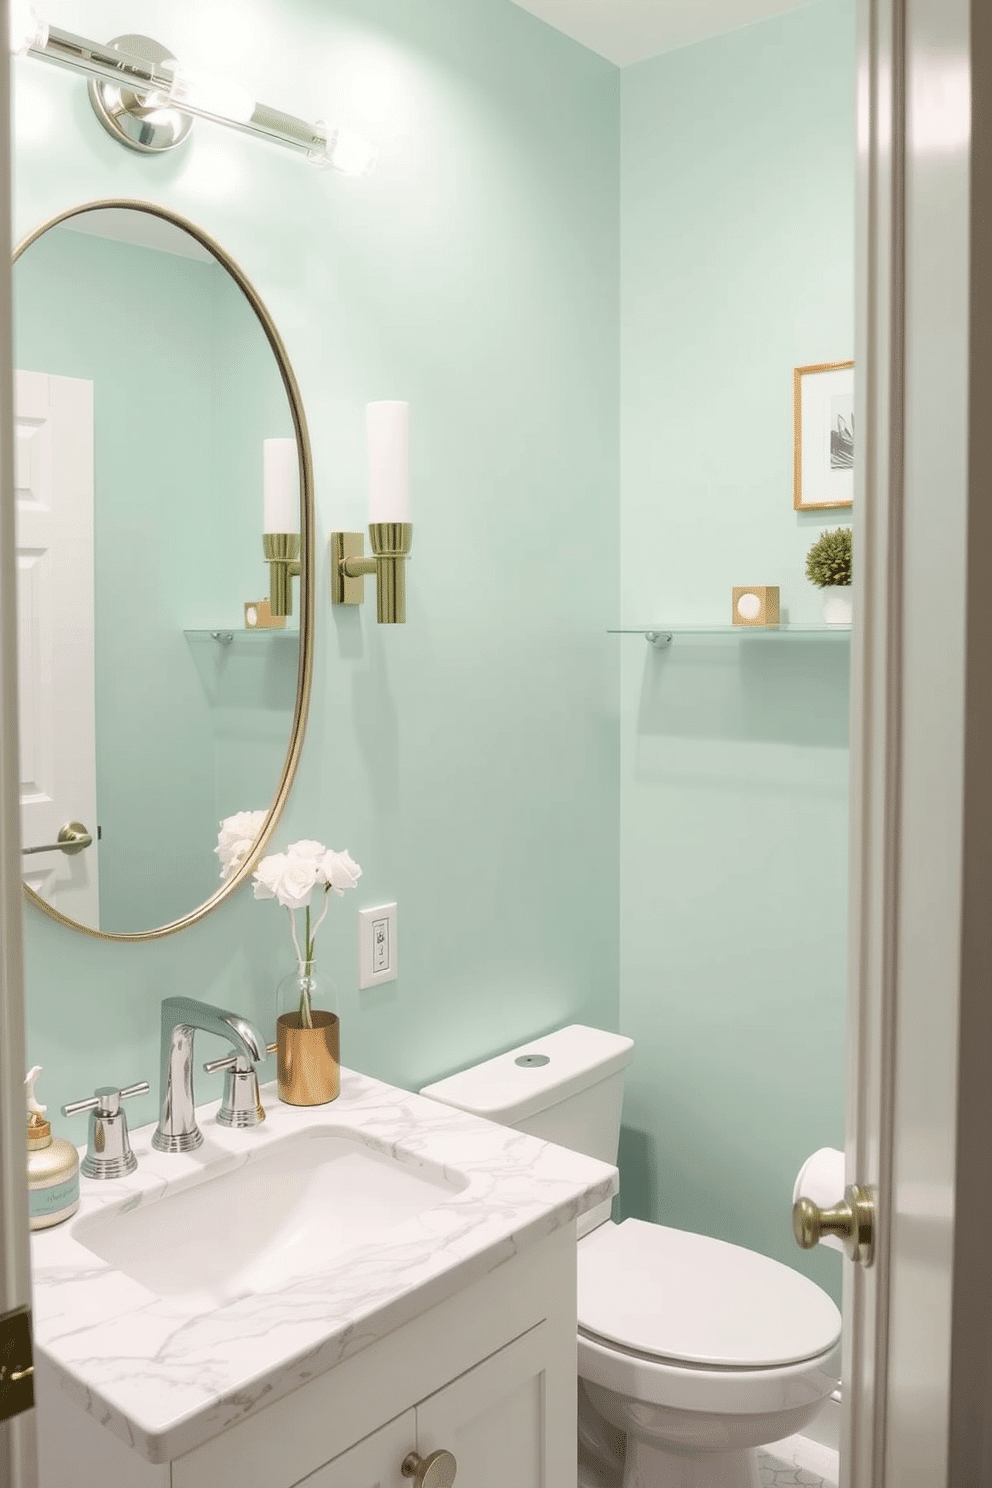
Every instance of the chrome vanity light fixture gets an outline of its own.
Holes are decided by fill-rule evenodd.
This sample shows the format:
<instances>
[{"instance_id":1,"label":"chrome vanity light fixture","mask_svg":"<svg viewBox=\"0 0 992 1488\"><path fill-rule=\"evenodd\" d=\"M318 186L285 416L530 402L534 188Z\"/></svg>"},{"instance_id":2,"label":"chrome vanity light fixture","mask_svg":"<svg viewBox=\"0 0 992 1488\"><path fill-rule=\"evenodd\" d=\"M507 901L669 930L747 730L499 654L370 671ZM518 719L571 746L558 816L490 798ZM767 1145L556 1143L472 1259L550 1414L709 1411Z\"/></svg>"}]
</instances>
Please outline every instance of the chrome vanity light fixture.
<instances>
[{"instance_id":1,"label":"chrome vanity light fixture","mask_svg":"<svg viewBox=\"0 0 992 1488\"><path fill-rule=\"evenodd\" d=\"M301 574L300 497L298 450L295 438L276 438L264 440L264 517L263 552L270 569L270 611L274 617L286 617L293 613L292 580Z\"/></svg>"},{"instance_id":2,"label":"chrome vanity light fixture","mask_svg":"<svg viewBox=\"0 0 992 1488\"><path fill-rule=\"evenodd\" d=\"M194 117L204 118L303 153L312 164L352 176L364 175L373 167L375 153L359 135L343 129L329 129L320 121L311 123L252 100L244 88L222 76L184 69L160 43L139 34L122 35L105 44L90 41L40 21L28 0L9 0L10 48L15 55L29 55L90 77L89 97L97 117L112 136L127 147L143 153L159 153L181 144L188 137Z\"/></svg>"},{"instance_id":3,"label":"chrome vanity light fixture","mask_svg":"<svg viewBox=\"0 0 992 1488\"><path fill-rule=\"evenodd\" d=\"M369 464L369 533L373 557L364 557L364 538L360 532L332 532L330 542L332 603L358 606L364 601L364 576L377 576L377 619L379 623L404 623L406 618L406 580L405 561L411 550L413 529L410 519L409 444L409 406L406 402L386 401L367 404L366 415Z\"/></svg>"}]
</instances>

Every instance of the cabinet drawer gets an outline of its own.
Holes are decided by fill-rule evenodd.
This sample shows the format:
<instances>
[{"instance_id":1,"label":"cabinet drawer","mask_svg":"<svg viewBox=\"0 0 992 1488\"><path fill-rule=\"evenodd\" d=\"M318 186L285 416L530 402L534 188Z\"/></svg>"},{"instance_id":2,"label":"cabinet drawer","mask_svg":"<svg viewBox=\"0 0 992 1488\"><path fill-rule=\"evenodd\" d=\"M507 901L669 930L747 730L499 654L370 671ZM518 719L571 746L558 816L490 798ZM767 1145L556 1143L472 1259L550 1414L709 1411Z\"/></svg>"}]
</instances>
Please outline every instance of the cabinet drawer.
<instances>
[{"instance_id":1,"label":"cabinet drawer","mask_svg":"<svg viewBox=\"0 0 992 1488\"><path fill-rule=\"evenodd\" d=\"M416 1441L415 1411L410 1410L376 1431L359 1443L300 1482L295 1488L410 1488L410 1481L402 1476L401 1465Z\"/></svg>"},{"instance_id":2,"label":"cabinet drawer","mask_svg":"<svg viewBox=\"0 0 992 1488\"><path fill-rule=\"evenodd\" d=\"M442 1449L452 1452L457 1462L456 1488L506 1488L549 1488L548 1469L548 1384L550 1329L543 1323L422 1402L416 1408L417 1450L421 1457Z\"/></svg>"}]
</instances>

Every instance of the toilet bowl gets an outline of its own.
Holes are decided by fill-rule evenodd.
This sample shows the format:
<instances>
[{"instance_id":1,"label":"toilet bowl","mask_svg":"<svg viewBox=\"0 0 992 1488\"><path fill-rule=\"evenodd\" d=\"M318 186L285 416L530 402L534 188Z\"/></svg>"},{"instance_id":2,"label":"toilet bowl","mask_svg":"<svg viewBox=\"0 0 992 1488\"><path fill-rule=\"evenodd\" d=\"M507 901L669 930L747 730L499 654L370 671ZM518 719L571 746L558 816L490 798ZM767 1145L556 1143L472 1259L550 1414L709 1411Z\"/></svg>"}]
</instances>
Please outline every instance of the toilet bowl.
<instances>
[{"instance_id":1,"label":"toilet bowl","mask_svg":"<svg viewBox=\"0 0 992 1488\"><path fill-rule=\"evenodd\" d=\"M632 1218L614 1225L607 1205L580 1220L578 1230L579 1488L759 1488L756 1448L798 1432L814 1418L838 1384L841 1317L832 1299L810 1280L775 1260L727 1242ZM625 1067L632 1057L632 1040L583 1026L571 1026L425 1088L423 1095L609 1162L616 1162Z\"/></svg>"},{"instance_id":2,"label":"toilet bowl","mask_svg":"<svg viewBox=\"0 0 992 1488\"><path fill-rule=\"evenodd\" d=\"M619 1226L608 1222L578 1242L578 1356L581 1457L579 1488L758 1488L757 1447L799 1432L813 1419L836 1386L839 1360L840 1315L823 1290L786 1266L738 1246L661 1226L629 1219ZM596 1418L606 1421L622 1439L620 1450Z\"/></svg>"}]
</instances>

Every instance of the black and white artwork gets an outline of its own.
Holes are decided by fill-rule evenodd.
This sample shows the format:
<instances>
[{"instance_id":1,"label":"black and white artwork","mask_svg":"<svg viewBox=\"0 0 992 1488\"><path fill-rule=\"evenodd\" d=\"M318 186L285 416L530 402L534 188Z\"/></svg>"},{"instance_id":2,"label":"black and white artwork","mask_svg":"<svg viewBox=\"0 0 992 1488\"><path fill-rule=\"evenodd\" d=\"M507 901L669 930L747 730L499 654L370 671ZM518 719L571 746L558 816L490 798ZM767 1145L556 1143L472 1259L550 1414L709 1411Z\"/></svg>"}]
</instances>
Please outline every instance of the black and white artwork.
<instances>
[{"instance_id":1,"label":"black and white artwork","mask_svg":"<svg viewBox=\"0 0 992 1488\"><path fill-rule=\"evenodd\" d=\"M830 437L829 460L831 470L852 470L854 454L854 411L853 396L844 395L832 397L830 415Z\"/></svg>"},{"instance_id":2,"label":"black and white artwork","mask_svg":"<svg viewBox=\"0 0 992 1488\"><path fill-rule=\"evenodd\" d=\"M802 510L850 506L853 502L853 475L855 450L854 362L815 364L795 369L794 376L794 509Z\"/></svg>"}]
</instances>

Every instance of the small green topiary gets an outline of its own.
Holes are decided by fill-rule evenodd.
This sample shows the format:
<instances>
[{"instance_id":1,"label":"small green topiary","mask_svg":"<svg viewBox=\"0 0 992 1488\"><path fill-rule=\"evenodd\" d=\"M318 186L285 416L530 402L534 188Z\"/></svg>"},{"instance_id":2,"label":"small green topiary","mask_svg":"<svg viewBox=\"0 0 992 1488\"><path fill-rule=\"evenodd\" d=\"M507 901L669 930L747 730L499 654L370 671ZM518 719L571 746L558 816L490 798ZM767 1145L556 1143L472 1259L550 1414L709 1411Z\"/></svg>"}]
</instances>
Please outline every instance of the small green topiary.
<instances>
[{"instance_id":1,"label":"small green topiary","mask_svg":"<svg viewBox=\"0 0 992 1488\"><path fill-rule=\"evenodd\" d=\"M823 532L809 550L806 562L806 576L819 589L834 586L849 586L852 581L852 532L850 528L840 528Z\"/></svg>"}]
</instances>

